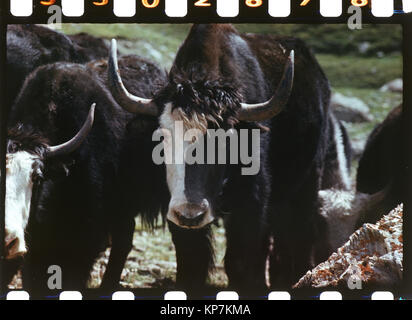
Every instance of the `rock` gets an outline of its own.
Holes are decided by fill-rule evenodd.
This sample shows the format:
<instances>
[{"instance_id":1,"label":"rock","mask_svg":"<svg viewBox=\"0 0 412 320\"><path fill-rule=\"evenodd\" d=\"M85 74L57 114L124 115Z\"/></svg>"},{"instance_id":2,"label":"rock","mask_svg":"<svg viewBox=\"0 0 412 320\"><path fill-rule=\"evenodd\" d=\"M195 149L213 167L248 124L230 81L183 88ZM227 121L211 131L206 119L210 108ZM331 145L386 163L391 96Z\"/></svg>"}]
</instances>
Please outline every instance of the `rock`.
<instances>
[{"instance_id":1,"label":"rock","mask_svg":"<svg viewBox=\"0 0 412 320\"><path fill-rule=\"evenodd\" d=\"M348 241L325 261L312 270L307 272L294 286L294 288L310 287L315 288L343 286L341 287L347 287L349 279L352 282L354 278L361 280L362 285L383 286L394 286L400 284L402 279L403 265L403 238L402 234L403 218L403 205L400 205L375 224L365 224L353 234Z\"/></svg>"},{"instance_id":2,"label":"rock","mask_svg":"<svg viewBox=\"0 0 412 320\"><path fill-rule=\"evenodd\" d=\"M368 51L371 45L371 43L369 42L363 41L365 42L361 42L358 46L359 53L364 54L366 54Z\"/></svg>"},{"instance_id":3,"label":"rock","mask_svg":"<svg viewBox=\"0 0 412 320\"><path fill-rule=\"evenodd\" d=\"M403 91L403 80L400 78L399 78L389 82L380 88L380 91L383 92L395 92L402 93Z\"/></svg>"},{"instance_id":4,"label":"rock","mask_svg":"<svg viewBox=\"0 0 412 320\"><path fill-rule=\"evenodd\" d=\"M366 145L367 136L363 138L365 139L360 139L358 136L358 139L353 139L351 142L352 151L352 155L353 159L357 159L358 161L362 155Z\"/></svg>"},{"instance_id":5,"label":"rock","mask_svg":"<svg viewBox=\"0 0 412 320\"><path fill-rule=\"evenodd\" d=\"M331 107L335 115L339 120L349 122L355 123L368 122L373 120L369 107L361 100L357 98L353 97L348 97L343 95L339 93L333 93L331 99Z\"/></svg>"}]
</instances>

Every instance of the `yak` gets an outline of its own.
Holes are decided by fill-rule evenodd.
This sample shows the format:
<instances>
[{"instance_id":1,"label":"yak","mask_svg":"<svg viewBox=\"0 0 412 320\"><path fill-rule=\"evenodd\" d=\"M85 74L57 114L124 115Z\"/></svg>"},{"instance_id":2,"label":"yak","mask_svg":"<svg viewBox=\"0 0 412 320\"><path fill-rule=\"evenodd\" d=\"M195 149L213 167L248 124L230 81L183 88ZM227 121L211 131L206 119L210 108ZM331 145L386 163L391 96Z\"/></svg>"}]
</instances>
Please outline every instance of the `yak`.
<instances>
[{"instance_id":1,"label":"yak","mask_svg":"<svg viewBox=\"0 0 412 320\"><path fill-rule=\"evenodd\" d=\"M39 66L55 62L64 61L78 63L85 63L96 59L100 59L106 57L108 48L103 40L84 33L68 36L40 25L9 25L7 28L7 64L6 68L7 72L7 105L9 109L12 105L23 84L26 77Z\"/></svg>"},{"instance_id":2,"label":"yak","mask_svg":"<svg viewBox=\"0 0 412 320\"><path fill-rule=\"evenodd\" d=\"M173 148L186 152L195 144L206 140L211 130L223 129L229 136L243 135L244 140L237 143L238 149L246 146L246 152L253 153L253 140L256 145L259 170L254 174L244 174L246 169L242 164L213 162L215 155L207 150L196 163L165 162L166 178L170 196L167 212L167 219L176 251L177 265L177 286L193 291L204 286L209 272L215 267L211 225L219 217L224 216L227 243L225 265L230 287L240 291L265 290L265 274L270 240L273 236L275 250L270 259L270 273L272 286L280 284L290 286L316 262L327 258L329 252L325 220L319 212L318 190L322 187L345 186L348 182L348 142L344 129L329 111L330 89L327 78L309 48L299 39L271 35L239 34L232 25L199 24L193 26L177 53L166 84L151 99L131 94L123 83L116 62L116 43L113 39L109 68L110 88L115 99L126 110L143 116L158 118L160 132L170 132ZM194 128L198 134L190 139L178 139L177 123L182 123L184 135ZM163 141L165 155L171 142L166 133L158 139ZM222 150L230 155L229 143ZM211 156L211 163L200 161Z\"/></svg>"},{"instance_id":3,"label":"yak","mask_svg":"<svg viewBox=\"0 0 412 320\"><path fill-rule=\"evenodd\" d=\"M380 206L375 206L374 210L369 210L361 215L358 222L358 227L364 223L376 223L383 215L387 213L399 204L403 203L405 186L405 178L406 174L404 161L406 154L405 155L404 137L402 125L402 106L400 105L392 110L383 121L372 132L369 136L366 145L359 162L356 180L356 186L357 192L370 195L374 195L380 199Z\"/></svg>"},{"instance_id":4,"label":"yak","mask_svg":"<svg viewBox=\"0 0 412 320\"><path fill-rule=\"evenodd\" d=\"M58 266L62 269L63 289L69 290L85 288L93 264L99 253L107 247L107 237L111 238L112 248L109 262L101 287L112 288L118 285L125 260L132 247L132 237L134 229L134 217L122 216L122 189L128 188L128 181L119 181L121 161L129 153L123 149L129 144L125 137L129 126L139 127L142 132L151 127L156 128L158 121L147 121L141 117L132 115L118 106L107 88L107 60L92 61L86 65L62 62L41 66L28 76L14 105L8 122L6 193L6 260L24 255L23 274L24 287L36 292L50 289L47 284L49 266ZM134 93L150 98L154 87L166 80L165 72L152 63L136 56L124 56L120 61L120 68L126 75L126 82ZM149 170L142 168L143 172L150 174ZM150 132L142 136L151 136Z\"/></svg>"}]
</instances>

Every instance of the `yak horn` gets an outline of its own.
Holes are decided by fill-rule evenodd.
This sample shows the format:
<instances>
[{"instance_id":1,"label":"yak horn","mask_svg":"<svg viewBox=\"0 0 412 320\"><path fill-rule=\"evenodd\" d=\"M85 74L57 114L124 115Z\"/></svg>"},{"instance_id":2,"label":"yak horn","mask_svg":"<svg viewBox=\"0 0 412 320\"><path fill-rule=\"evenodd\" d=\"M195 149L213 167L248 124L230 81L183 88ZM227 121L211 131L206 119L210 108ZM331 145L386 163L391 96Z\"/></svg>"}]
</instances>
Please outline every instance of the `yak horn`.
<instances>
[{"instance_id":1,"label":"yak horn","mask_svg":"<svg viewBox=\"0 0 412 320\"><path fill-rule=\"evenodd\" d=\"M110 52L108 66L108 78L110 91L117 102L122 108L129 112L137 114L141 114L153 116L159 116L159 111L157 105L150 99L141 98L133 95L128 92L123 83L120 74L118 66L117 55L117 43L115 39L112 39Z\"/></svg>"},{"instance_id":2,"label":"yak horn","mask_svg":"<svg viewBox=\"0 0 412 320\"><path fill-rule=\"evenodd\" d=\"M260 121L264 120L269 119L277 115L283 110L287 103L289 99L292 89L293 85L294 73L294 51L292 50L289 55L284 70L280 83L278 86L274 95L269 101L262 103L254 104L250 104L242 103L241 108L238 113L238 119L242 121L246 121L250 122L255 121Z\"/></svg>"},{"instance_id":3,"label":"yak horn","mask_svg":"<svg viewBox=\"0 0 412 320\"><path fill-rule=\"evenodd\" d=\"M49 146L46 153L47 158L65 155L70 153L74 151L81 145L88 135L93 126L95 109L96 104L94 103L91 107L87 118L81 129L79 131L72 139L62 144L55 146Z\"/></svg>"}]
</instances>

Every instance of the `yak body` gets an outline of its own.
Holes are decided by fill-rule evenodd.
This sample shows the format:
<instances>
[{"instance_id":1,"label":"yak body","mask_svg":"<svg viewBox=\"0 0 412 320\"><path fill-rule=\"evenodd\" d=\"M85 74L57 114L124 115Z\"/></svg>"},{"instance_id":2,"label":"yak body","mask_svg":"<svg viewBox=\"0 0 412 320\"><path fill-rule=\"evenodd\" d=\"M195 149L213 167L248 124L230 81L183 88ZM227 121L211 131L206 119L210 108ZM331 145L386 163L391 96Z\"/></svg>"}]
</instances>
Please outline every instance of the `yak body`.
<instances>
[{"instance_id":1,"label":"yak body","mask_svg":"<svg viewBox=\"0 0 412 320\"><path fill-rule=\"evenodd\" d=\"M106 87L105 69L108 64L104 61L97 61L84 65L69 63L58 63L39 67L27 79L9 117L8 154L24 151L39 157L43 169L42 178L35 182L28 225L26 231L26 239L28 251L24 259L23 278L24 286L33 290L47 290L48 269L52 264L61 267L63 280L63 289L77 289L85 287L93 264L99 253L106 248L109 234L112 240L112 248L109 265L102 286L114 286L118 284L125 260L132 245L132 238L125 239L124 234L134 234L134 219L125 219L119 197L122 195L120 188L128 187L127 177L124 173L125 181L119 181L122 155L129 153L124 150L127 124L139 122L143 130L150 126L145 125L145 121L138 119L134 121L132 116L124 112L113 99ZM136 94L150 97L158 81L164 81L165 73L151 63L134 56L127 56L121 59L121 68L134 82L126 82ZM96 103L95 119L93 127L87 139L78 149L67 156L50 159L42 159L42 153L46 145L55 145L72 137L79 129L92 103ZM145 132L146 136L151 137L151 132Z\"/></svg>"},{"instance_id":2,"label":"yak body","mask_svg":"<svg viewBox=\"0 0 412 320\"><path fill-rule=\"evenodd\" d=\"M96 38L92 36L83 34L68 36L45 27L37 25L8 25L7 30L7 102L8 108L10 108L23 84L26 77L39 66L51 63L62 61L78 63L84 63L96 59L102 58L107 56L107 47L102 39Z\"/></svg>"}]
</instances>

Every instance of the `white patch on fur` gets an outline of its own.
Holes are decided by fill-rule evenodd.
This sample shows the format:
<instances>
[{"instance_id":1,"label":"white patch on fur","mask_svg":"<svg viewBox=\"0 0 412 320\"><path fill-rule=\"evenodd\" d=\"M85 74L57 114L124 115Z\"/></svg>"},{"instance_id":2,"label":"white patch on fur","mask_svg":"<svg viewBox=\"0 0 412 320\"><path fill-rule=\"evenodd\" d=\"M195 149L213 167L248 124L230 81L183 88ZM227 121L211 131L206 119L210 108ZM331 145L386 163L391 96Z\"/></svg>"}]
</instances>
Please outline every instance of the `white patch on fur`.
<instances>
[{"instance_id":1,"label":"white patch on fur","mask_svg":"<svg viewBox=\"0 0 412 320\"><path fill-rule=\"evenodd\" d=\"M321 205L320 213L324 216L327 221L330 245L332 250L334 251L348 241L350 236L355 232L355 227L365 205L368 201L370 196L368 195L351 191L332 189L325 190L321 190L318 194Z\"/></svg>"},{"instance_id":2,"label":"white patch on fur","mask_svg":"<svg viewBox=\"0 0 412 320\"><path fill-rule=\"evenodd\" d=\"M164 111L160 117L160 127L169 131L172 136L173 146L165 145L163 149L171 148L173 151L173 159L172 163L166 163L166 174L168 186L171 196L168 210L167 219L179 226L181 225L173 212L173 209L185 205L190 204L185 194L185 167L184 154L188 147L193 141L181 141L181 139L175 139L175 137L183 137L192 130L191 128L182 126L175 126L176 121L182 121L178 109L173 110L173 106L172 103L166 103ZM201 224L192 228L200 228L207 224L211 223L213 219L210 209L205 218ZM176 130L181 130L184 132L176 132ZM166 138L163 143L167 142ZM205 198L204 201L208 202Z\"/></svg>"},{"instance_id":3,"label":"white patch on fur","mask_svg":"<svg viewBox=\"0 0 412 320\"><path fill-rule=\"evenodd\" d=\"M330 245L332 250L334 251L346 242L354 231L357 219L356 215L352 215L352 203L355 197L353 192L349 191L330 189L328 190L323 190L319 191L319 197L321 204L321 213L327 221Z\"/></svg>"},{"instance_id":4,"label":"white patch on fur","mask_svg":"<svg viewBox=\"0 0 412 320\"><path fill-rule=\"evenodd\" d=\"M184 204L188 202L184 193L185 189L185 166L184 162L176 163L176 159L171 163L166 163L166 169L167 181L171 197L168 210L167 219L178 225L179 224L175 217L172 213L171 209L180 205ZM160 118L160 124L163 129L167 129L171 132L173 137L175 134L175 120L172 113L172 104L168 103L165 107L164 111ZM165 148L172 148L172 146L165 146ZM180 146L173 146L173 148L177 148Z\"/></svg>"},{"instance_id":5,"label":"white patch on fur","mask_svg":"<svg viewBox=\"0 0 412 320\"><path fill-rule=\"evenodd\" d=\"M6 160L6 196L5 207L6 243L17 238L17 243L7 255L7 259L26 253L26 246L24 236L29 217L33 185L32 179L34 164L39 158L26 152L21 151L16 153L7 155Z\"/></svg>"},{"instance_id":6,"label":"white patch on fur","mask_svg":"<svg viewBox=\"0 0 412 320\"><path fill-rule=\"evenodd\" d=\"M349 190L351 187L351 182L349 174L348 165L346 156L345 152L345 148L343 140L342 132L338 122L335 118L333 118L334 130L334 136L337 152L339 170L342 181L346 190Z\"/></svg>"}]
</instances>

